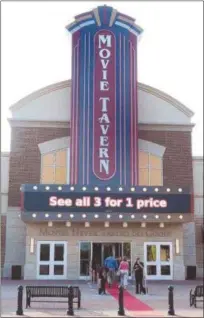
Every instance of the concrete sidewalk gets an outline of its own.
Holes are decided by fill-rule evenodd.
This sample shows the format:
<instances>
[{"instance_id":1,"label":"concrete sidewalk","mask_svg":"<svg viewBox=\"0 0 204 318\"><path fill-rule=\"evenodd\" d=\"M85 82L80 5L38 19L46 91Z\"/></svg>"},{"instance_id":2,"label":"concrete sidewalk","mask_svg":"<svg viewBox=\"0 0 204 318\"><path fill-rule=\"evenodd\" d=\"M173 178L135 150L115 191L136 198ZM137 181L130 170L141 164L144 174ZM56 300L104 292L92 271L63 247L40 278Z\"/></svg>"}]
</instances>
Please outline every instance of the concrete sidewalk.
<instances>
[{"instance_id":1,"label":"concrete sidewalk","mask_svg":"<svg viewBox=\"0 0 204 318\"><path fill-rule=\"evenodd\" d=\"M97 285L86 282L68 282L80 287L82 296L82 308L78 310L74 308L75 317L118 317L118 302L110 295L98 295ZM168 317L168 290L169 282L152 282L148 286L148 295L137 295L137 298L151 307L152 311L145 312L141 311L129 311L125 310L126 317ZM43 281L34 281L30 282L24 281L2 281L1 290L1 317L16 317L17 301L17 285L67 285L67 282ZM203 312L202 303L198 303L198 308L193 308L189 307L189 290L202 282L189 281L189 283L173 282L174 288L174 303L175 313L177 317L203 317ZM24 293L24 317L62 317L67 316L68 303L60 303L55 299L56 302L46 303L32 303L32 308L25 309L25 290ZM135 287L132 285L128 285L128 291L135 296Z\"/></svg>"}]
</instances>

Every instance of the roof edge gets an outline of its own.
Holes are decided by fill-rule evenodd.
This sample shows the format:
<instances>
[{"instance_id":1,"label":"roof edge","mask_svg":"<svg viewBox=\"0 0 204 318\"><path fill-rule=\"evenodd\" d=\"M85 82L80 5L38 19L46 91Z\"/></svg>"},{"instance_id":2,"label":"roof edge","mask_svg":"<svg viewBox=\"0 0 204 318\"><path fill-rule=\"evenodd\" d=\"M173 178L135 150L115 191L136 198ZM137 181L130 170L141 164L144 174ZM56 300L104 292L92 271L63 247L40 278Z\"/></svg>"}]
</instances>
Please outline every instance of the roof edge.
<instances>
[{"instance_id":1,"label":"roof edge","mask_svg":"<svg viewBox=\"0 0 204 318\"><path fill-rule=\"evenodd\" d=\"M25 105L25 104L42 96L46 94L48 94L54 91L62 89L67 87L71 87L71 79L59 82L47 86L41 89L37 90L32 93L21 99L16 103L10 106L9 109L11 112L19 109ZM192 117L195 113L192 111L187 107L176 99L167 94L160 90L151 86L138 82L137 88L141 90L151 94L171 104L179 110L189 117Z\"/></svg>"}]
</instances>

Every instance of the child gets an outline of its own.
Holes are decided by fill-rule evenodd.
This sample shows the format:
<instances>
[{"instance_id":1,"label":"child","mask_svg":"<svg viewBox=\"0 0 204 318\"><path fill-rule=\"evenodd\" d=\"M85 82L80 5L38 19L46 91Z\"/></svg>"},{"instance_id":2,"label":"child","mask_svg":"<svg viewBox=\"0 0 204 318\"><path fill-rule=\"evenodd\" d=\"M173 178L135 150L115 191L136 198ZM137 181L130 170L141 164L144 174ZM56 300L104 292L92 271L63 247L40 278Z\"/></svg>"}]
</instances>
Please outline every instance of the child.
<instances>
[{"instance_id":1,"label":"child","mask_svg":"<svg viewBox=\"0 0 204 318\"><path fill-rule=\"evenodd\" d=\"M99 295L104 294L106 294L105 286L106 284L106 271L104 267L102 267L99 269L98 282L98 291Z\"/></svg>"}]
</instances>

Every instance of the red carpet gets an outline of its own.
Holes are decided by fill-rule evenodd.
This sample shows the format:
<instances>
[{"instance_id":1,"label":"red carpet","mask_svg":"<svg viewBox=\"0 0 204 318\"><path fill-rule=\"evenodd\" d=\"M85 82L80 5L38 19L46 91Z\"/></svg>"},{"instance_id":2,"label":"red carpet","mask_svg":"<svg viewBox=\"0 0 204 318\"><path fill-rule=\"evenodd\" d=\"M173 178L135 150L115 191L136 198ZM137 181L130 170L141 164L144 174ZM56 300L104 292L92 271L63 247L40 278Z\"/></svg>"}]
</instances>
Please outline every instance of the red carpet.
<instances>
[{"instance_id":1,"label":"red carpet","mask_svg":"<svg viewBox=\"0 0 204 318\"><path fill-rule=\"evenodd\" d=\"M127 290L124 290L124 308L130 311L153 311L153 309L146 304L141 301L134 296L130 294ZM119 290L117 286L110 287L112 288L107 287L106 291L118 301L119 291Z\"/></svg>"}]
</instances>

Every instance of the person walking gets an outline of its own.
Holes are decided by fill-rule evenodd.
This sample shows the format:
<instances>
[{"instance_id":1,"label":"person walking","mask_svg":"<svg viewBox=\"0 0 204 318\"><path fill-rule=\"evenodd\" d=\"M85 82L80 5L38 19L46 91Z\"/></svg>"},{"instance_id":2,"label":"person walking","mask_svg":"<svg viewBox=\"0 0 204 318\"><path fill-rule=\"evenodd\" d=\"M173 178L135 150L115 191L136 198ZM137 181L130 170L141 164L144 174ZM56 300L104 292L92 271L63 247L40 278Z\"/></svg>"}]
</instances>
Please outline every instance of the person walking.
<instances>
[{"instance_id":1,"label":"person walking","mask_svg":"<svg viewBox=\"0 0 204 318\"><path fill-rule=\"evenodd\" d=\"M106 267L108 272L107 273L107 279L109 287L111 287L115 278L115 272L118 268L118 265L116 260L114 256L112 255L110 255L110 256L106 258L104 262L104 266Z\"/></svg>"},{"instance_id":2,"label":"person walking","mask_svg":"<svg viewBox=\"0 0 204 318\"><path fill-rule=\"evenodd\" d=\"M133 267L134 273L135 271L136 294L137 294L141 293L146 294L146 290L143 285L144 269L144 264L141 262L139 257L137 257Z\"/></svg>"},{"instance_id":3,"label":"person walking","mask_svg":"<svg viewBox=\"0 0 204 318\"><path fill-rule=\"evenodd\" d=\"M91 267L92 279L92 283L96 283L97 281L97 267L96 260L95 257L92 261Z\"/></svg>"},{"instance_id":4,"label":"person walking","mask_svg":"<svg viewBox=\"0 0 204 318\"><path fill-rule=\"evenodd\" d=\"M120 263L119 267L118 271L119 269L120 281L120 286L123 286L125 290L127 288L128 280L129 268L129 264L126 257L123 257L123 259Z\"/></svg>"}]
</instances>

